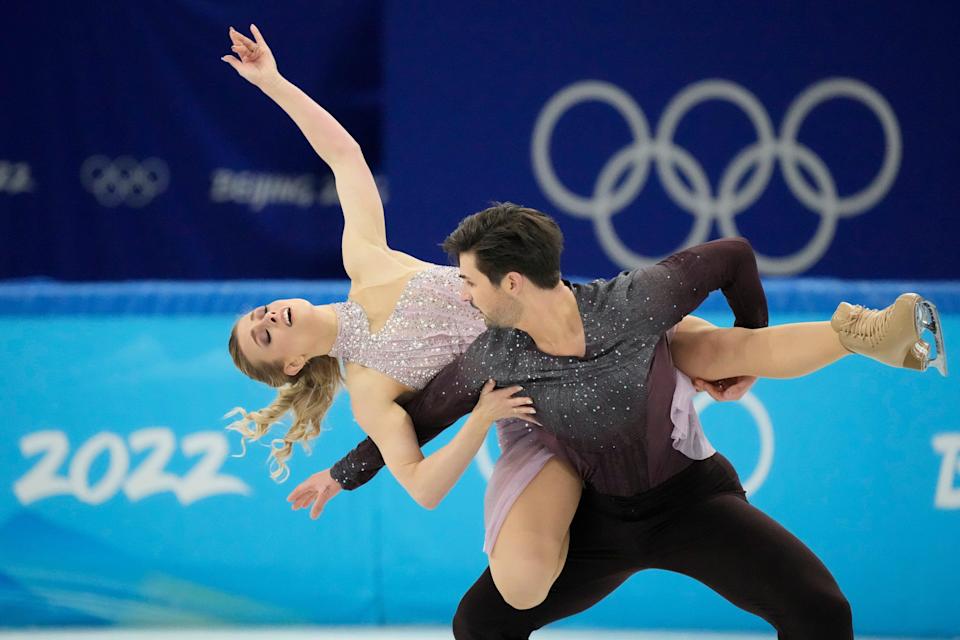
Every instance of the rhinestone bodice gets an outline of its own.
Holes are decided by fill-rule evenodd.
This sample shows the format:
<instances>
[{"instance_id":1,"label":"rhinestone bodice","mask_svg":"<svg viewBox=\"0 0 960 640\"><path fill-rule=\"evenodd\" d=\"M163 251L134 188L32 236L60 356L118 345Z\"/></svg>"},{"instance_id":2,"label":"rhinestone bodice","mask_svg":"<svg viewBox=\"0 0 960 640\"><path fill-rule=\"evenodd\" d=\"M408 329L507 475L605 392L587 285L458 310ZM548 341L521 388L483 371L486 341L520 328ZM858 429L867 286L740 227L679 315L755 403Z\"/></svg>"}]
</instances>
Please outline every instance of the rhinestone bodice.
<instances>
[{"instance_id":1,"label":"rhinestone bodice","mask_svg":"<svg viewBox=\"0 0 960 640\"><path fill-rule=\"evenodd\" d=\"M338 334L329 355L374 369L414 389L421 389L437 372L465 350L486 328L481 314L459 297L461 285L456 267L434 266L414 275L407 283L385 325L371 334L369 320L362 306L350 300L332 305L338 317Z\"/></svg>"}]
</instances>

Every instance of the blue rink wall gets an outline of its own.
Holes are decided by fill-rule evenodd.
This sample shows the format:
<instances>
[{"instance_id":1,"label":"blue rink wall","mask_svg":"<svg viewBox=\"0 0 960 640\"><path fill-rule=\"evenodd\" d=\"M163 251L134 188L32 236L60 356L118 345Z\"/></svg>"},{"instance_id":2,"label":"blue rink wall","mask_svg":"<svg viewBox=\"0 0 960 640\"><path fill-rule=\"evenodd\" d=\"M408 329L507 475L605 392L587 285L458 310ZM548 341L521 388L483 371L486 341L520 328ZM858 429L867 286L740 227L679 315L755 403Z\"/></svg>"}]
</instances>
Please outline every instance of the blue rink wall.
<instances>
[{"instance_id":1,"label":"blue rink wall","mask_svg":"<svg viewBox=\"0 0 960 640\"><path fill-rule=\"evenodd\" d=\"M1 284L0 395L6 444L0 454L0 626L43 625L365 624L448 623L461 595L484 569L482 514L485 468L498 455L492 433L480 459L435 511L420 510L386 472L355 492L342 492L316 521L290 509L284 497L305 477L330 465L362 438L343 393L337 399L311 457L298 450L291 461L292 479L279 486L267 478L266 449L253 444L244 459L229 456L241 450L236 434L225 432L223 414L239 404L254 409L269 403L273 392L235 372L224 346L236 314L273 297L299 295L321 304L345 297L345 283L285 282L67 285L36 282ZM736 466L755 503L807 543L832 571L852 605L858 634L960 635L957 589L960 572L960 430L958 378L901 371L853 356L803 380L759 382L745 402L704 407L702 417L709 438ZM636 576L598 606L564 623L570 626L761 630L770 628L686 577L651 571ZM901 290L915 289L939 303L954 356L960 340L960 283L878 283L798 280L767 282L772 323L827 319L840 298L883 307ZM717 323L730 323L722 298L710 298L701 315Z\"/></svg>"}]
</instances>

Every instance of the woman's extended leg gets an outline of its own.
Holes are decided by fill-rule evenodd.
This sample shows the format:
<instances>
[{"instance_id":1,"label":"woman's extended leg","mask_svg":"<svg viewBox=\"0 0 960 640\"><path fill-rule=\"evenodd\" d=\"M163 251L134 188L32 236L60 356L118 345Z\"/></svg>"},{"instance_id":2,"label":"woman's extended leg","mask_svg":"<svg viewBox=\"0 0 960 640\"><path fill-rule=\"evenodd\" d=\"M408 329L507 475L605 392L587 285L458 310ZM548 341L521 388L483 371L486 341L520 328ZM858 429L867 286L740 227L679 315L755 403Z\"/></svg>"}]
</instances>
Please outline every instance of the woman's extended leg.
<instances>
[{"instance_id":1,"label":"woman's extended leg","mask_svg":"<svg viewBox=\"0 0 960 640\"><path fill-rule=\"evenodd\" d=\"M780 325L761 329L719 328L700 318L688 315L678 326L671 343L671 353L678 368L692 378L715 380L744 375L771 378L788 378L802 376L817 370L851 353L842 345L830 322L815 322Z\"/></svg>"},{"instance_id":2,"label":"woman's extended leg","mask_svg":"<svg viewBox=\"0 0 960 640\"><path fill-rule=\"evenodd\" d=\"M489 557L491 575L496 586L505 601L516 609L529 609L543 602L565 563L569 542L569 527L581 496L581 480L567 464L556 458L551 458L517 498L505 519Z\"/></svg>"},{"instance_id":3,"label":"woman's extended leg","mask_svg":"<svg viewBox=\"0 0 960 640\"><path fill-rule=\"evenodd\" d=\"M678 368L692 378L716 380L739 376L787 378L805 375L831 363L850 353L857 353L891 366L923 371L931 365L946 376L947 368L942 329L935 305L914 293L904 293L886 309L876 310L841 302L830 322L797 323L753 330L741 329L720 329L699 318L687 317L679 325L671 343L671 351ZM931 345L920 336L929 329L936 344L935 357Z\"/></svg>"}]
</instances>

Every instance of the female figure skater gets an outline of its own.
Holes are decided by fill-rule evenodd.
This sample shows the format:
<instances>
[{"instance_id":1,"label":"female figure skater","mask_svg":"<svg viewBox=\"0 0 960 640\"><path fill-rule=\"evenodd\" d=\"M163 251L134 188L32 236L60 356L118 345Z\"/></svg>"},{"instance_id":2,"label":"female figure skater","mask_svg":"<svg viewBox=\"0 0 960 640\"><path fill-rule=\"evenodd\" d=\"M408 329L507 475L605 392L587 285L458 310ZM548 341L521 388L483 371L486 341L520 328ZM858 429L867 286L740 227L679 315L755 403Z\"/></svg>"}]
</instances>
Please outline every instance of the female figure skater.
<instances>
[{"instance_id":1,"label":"female figure skater","mask_svg":"<svg viewBox=\"0 0 960 640\"><path fill-rule=\"evenodd\" d=\"M351 286L347 302L315 306L302 299L276 300L238 319L228 345L237 368L250 377L280 389L277 398L269 407L248 413L230 427L252 441L260 438L290 409L295 417L288 433L271 445L272 477L284 478L294 443L314 438L342 380L338 358L344 360L345 381L355 419L378 446L391 473L419 504L431 509L443 498L469 464L495 420L503 451L487 491L485 546L494 580L507 602L518 608L529 608L541 601L563 566L568 542L568 528L580 497L581 479L539 441L534 408L518 386L495 390L493 380L487 383L471 416L451 442L428 457L422 456L410 418L399 404L466 349L486 329L483 316L462 299L458 268L429 264L388 247L382 203L359 146L331 115L279 74L273 56L258 29L251 24L254 41L230 28L233 55L222 59L275 101L295 122L318 154L332 168L345 221L342 251ZM679 413L693 414L691 382L722 400L741 396L757 376L783 378L804 375L856 351L894 365L926 368L923 352L910 348L921 344L913 315L925 302L911 293L881 313L842 305L833 322L807 323L754 330L717 328L692 316L678 324L670 346L676 366L690 378L678 373L674 404ZM340 487L327 470L313 475L288 496L295 510L311 505L314 518ZM678 426L682 440L695 449L705 442L695 420Z\"/></svg>"}]
</instances>

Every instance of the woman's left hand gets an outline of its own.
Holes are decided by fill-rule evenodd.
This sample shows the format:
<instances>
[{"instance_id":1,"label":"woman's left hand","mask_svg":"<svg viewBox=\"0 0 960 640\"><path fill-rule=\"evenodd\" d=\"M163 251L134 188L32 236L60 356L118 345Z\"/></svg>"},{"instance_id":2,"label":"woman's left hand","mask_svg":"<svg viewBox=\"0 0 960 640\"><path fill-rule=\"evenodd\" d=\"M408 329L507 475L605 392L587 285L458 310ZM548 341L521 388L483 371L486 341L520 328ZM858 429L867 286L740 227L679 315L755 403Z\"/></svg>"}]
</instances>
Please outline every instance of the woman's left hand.
<instances>
[{"instance_id":1,"label":"woman's left hand","mask_svg":"<svg viewBox=\"0 0 960 640\"><path fill-rule=\"evenodd\" d=\"M287 497L287 501L292 503L292 509L297 510L311 506L310 517L314 520L318 518L327 502L337 495L341 490L339 483L331 477L331 469L326 469L311 476L295 488Z\"/></svg>"},{"instance_id":2,"label":"woman's left hand","mask_svg":"<svg viewBox=\"0 0 960 640\"><path fill-rule=\"evenodd\" d=\"M237 57L226 55L221 58L233 67L242 77L260 88L280 78L275 59L271 51L259 30L255 25L251 24L250 28L255 40L251 39L230 27L229 34L232 44L231 48Z\"/></svg>"},{"instance_id":3,"label":"woman's left hand","mask_svg":"<svg viewBox=\"0 0 960 640\"><path fill-rule=\"evenodd\" d=\"M758 379L754 376L739 376L716 381L708 381L698 378L693 380L694 388L698 391L706 391L714 400L721 401L733 401L741 399Z\"/></svg>"}]
</instances>

